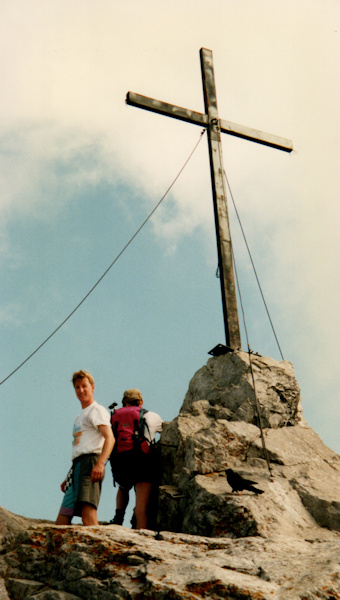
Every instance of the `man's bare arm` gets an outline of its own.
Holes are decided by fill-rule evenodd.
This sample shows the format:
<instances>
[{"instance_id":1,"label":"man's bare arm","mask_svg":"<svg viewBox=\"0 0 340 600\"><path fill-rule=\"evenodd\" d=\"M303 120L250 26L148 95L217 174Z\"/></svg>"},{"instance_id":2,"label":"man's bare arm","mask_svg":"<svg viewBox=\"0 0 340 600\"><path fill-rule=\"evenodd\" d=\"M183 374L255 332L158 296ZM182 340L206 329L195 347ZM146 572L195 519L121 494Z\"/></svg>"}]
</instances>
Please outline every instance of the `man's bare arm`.
<instances>
[{"instance_id":1,"label":"man's bare arm","mask_svg":"<svg viewBox=\"0 0 340 600\"><path fill-rule=\"evenodd\" d=\"M107 460L111 454L115 442L111 426L107 425L99 425L98 428L104 438L104 443L102 451L98 458L96 465L93 468L91 474L91 481L93 482L102 480L104 475L105 468L105 464Z\"/></svg>"}]
</instances>

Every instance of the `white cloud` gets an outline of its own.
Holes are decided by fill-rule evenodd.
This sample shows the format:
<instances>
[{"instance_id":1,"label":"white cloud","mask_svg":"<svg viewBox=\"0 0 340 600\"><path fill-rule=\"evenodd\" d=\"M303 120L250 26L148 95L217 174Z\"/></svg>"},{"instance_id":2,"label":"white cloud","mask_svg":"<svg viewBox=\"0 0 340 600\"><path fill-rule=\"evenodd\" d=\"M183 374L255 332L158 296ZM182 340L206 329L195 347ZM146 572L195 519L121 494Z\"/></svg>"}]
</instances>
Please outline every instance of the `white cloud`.
<instances>
[{"instance_id":1,"label":"white cloud","mask_svg":"<svg viewBox=\"0 0 340 600\"><path fill-rule=\"evenodd\" d=\"M237 140L223 142L225 165L251 241L262 250L268 277L280 279L280 289L288 290L287 307L293 311L299 306L307 304L305 317L320 328L320 305L333 306L340 292L336 270L340 252L336 224L339 219L338 185L339 137L338 101L340 88L337 76L339 71L340 11L338 2L265 0L237 2L213 1L208 6L204 1L166 2L71 1L29 2L16 0L4 2L1 28L1 49L2 94L0 102L3 148L2 162L1 205L4 227L6 215L39 211L49 201L49 210L60 210L75 188L103 180L113 182L119 178L143 190L147 209L157 202L181 167L199 135L200 129L124 105L125 93L130 90L197 110L203 110L198 50L202 45L213 49L220 117L292 139L297 153L290 157ZM173 248L180 236L213 221L206 140L202 140L198 151L171 193L171 204L156 215L154 229ZM57 207L51 200L58 192L58 180L62 170L63 194ZM266 253L273 257L276 267L275 273Z\"/></svg>"}]
</instances>

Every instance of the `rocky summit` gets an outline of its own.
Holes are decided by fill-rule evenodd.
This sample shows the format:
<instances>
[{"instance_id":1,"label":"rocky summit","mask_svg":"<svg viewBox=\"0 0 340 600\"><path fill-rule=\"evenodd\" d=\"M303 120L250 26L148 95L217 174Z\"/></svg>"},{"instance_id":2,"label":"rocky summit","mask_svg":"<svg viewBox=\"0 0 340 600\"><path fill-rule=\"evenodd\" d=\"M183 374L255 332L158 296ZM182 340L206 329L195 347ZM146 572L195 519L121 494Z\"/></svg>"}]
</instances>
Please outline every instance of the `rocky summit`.
<instances>
[{"instance_id":1,"label":"rocky summit","mask_svg":"<svg viewBox=\"0 0 340 600\"><path fill-rule=\"evenodd\" d=\"M22 518L2 510L1 517L3 535L0 562L0 600L166 600L230 599L243 600L340 600L340 583L339 562L340 548L339 537L328 531L323 538L297 539L282 532L282 537L252 536L232 539L223 537L215 538L167 532L135 531L117 525L93 527L73 526L63 527Z\"/></svg>"},{"instance_id":2,"label":"rocky summit","mask_svg":"<svg viewBox=\"0 0 340 600\"><path fill-rule=\"evenodd\" d=\"M158 448L163 462L163 478L158 500L158 512L154 530L136 531L115 525L92 527L75 526L67 527L21 517L1 508L0 600L78 600L161 599L314 600L340 600L340 498L339 487L340 457L326 447L303 419L300 392L291 364L240 352L236 352L210 359L193 377L178 417L165 425ZM264 493L258 494L251 488L233 492L224 472L231 469L242 477L257 482L253 485Z\"/></svg>"},{"instance_id":3,"label":"rocky summit","mask_svg":"<svg viewBox=\"0 0 340 600\"><path fill-rule=\"evenodd\" d=\"M159 502L159 529L206 536L241 537L259 535L266 537L288 535L300 538L322 535L327 529L340 532L340 457L326 446L303 419L300 392L291 363L285 361L279 362L255 355L251 355L253 378L247 353L236 352L211 359L192 379L178 417L164 427L161 442L164 470ZM255 481L264 493L259 495L247 490L234 495L225 475L226 468L231 468L243 477Z\"/></svg>"}]
</instances>

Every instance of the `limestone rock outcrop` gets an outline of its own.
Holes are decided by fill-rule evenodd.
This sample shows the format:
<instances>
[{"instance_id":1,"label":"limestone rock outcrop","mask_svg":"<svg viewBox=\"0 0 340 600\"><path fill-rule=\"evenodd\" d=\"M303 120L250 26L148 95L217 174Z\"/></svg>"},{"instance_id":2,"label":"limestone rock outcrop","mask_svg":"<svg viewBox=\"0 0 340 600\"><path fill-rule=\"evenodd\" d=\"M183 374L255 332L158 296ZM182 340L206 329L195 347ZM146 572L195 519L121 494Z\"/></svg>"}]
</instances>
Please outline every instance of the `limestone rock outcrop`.
<instances>
[{"instance_id":1,"label":"limestone rock outcrop","mask_svg":"<svg viewBox=\"0 0 340 600\"><path fill-rule=\"evenodd\" d=\"M300 392L291 363L253 355L251 359L264 439L263 446L248 353L236 352L210 359L193 377L178 417L165 425L160 442L164 471L159 502L159 529L208 536L226 536L230 537L288 535L299 537L322 536L321 528L340 531L340 457L324 445L315 432L308 427L302 416ZM245 491L238 495L232 494L225 476L225 468L232 468L245 477L256 481L264 493L260 496Z\"/></svg>"},{"instance_id":2,"label":"limestone rock outcrop","mask_svg":"<svg viewBox=\"0 0 340 600\"><path fill-rule=\"evenodd\" d=\"M202 537L168 532L134 531L118 526L83 527L79 526L63 527L21 518L0 509L0 522L6 533L2 538L0 560L0 600L159 600L193 600L206 599L223 600L340 600L339 548L339 535L330 532L327 540L299 540L288 537L269 539L260 536L235 539Z\"/></svg>"},{"instance_id":3,"label":"limestone rock outcrop","mask_svg":"<svg viewBox=\"0 0 340 600\"><path fill-rule=\"evenodd\" d=\"M324 445L302 417L300 392L291 364L252 355L253 379L247 353L237 352L212 358L192 379L178 417L165 425L158 448L163 461L163 479L159 494L157 531L134 531L116 525L94 527L60 526L14 515L0 507L0 600L166 600L232 599L241 600L340 600L340 457ZM225 468L231 468L247 478L256 481L263 493L259 495L245 490L237 494L232 492L225 475ZM255 401L254 381L258 406Z\"/></svg>"}]
</instances>

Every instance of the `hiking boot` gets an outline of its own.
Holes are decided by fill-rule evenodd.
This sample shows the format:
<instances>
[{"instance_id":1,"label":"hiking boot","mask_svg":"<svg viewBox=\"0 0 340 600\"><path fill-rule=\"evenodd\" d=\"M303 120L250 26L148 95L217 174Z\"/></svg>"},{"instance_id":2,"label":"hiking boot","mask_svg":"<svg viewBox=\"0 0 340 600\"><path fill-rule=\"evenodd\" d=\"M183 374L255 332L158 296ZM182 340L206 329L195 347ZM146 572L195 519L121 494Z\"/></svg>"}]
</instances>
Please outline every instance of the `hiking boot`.
<instances>
[{"instance_id":1,"label":"hiking boot","mask_svg":"<svg viewBox=\"0 0 340 600\"><path fill-rule=\"evenodd\" d=\"M112 520L111 520L108 522L104 524L109 525L115 524L118 525L122 525L123 523L125 511L122 509L116 509L116 511L115 515Z\"/></svg>"}]
</instances>

